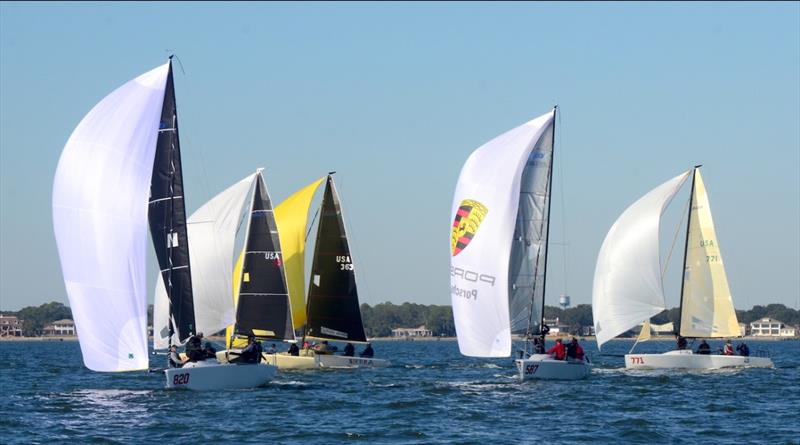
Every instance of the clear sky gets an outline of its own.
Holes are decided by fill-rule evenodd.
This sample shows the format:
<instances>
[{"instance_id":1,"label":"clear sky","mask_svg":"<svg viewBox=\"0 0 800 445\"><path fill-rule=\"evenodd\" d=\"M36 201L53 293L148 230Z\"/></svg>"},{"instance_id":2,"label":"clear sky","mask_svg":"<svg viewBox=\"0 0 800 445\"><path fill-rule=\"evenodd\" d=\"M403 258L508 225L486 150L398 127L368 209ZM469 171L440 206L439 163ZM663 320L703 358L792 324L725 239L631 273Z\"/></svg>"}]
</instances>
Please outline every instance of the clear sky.
<instances>
[{"instance_id":1,"label":"clear sky","mask_svg":"<svg viewBox=\"0 0 800 445\"><path fill-rule=\"evenodd\" d=\"M701 162L736 307L777 302L797 308L800 294L800 3L379 3L266 4L162 3L1 3L0 14L0 309L10 310L51 301L67 302L52 228L51 197L53 176L62 148L79 120L111 90L165 61L170 49L178 55L186 72L175 73L188 211L193 211L214 194L262 166L274 201L278 202L313 179L335 169L354 245L363 302L449 304L449 235L452 193L462 164L475 148L497 135L559 105L562 112L558 128L547 301L553 305L564 291L577 303L589 303L596 256L608 228L630 203L658 184ZM668 305L678 305L670 279Z\"/></svg>"}]
</instances>

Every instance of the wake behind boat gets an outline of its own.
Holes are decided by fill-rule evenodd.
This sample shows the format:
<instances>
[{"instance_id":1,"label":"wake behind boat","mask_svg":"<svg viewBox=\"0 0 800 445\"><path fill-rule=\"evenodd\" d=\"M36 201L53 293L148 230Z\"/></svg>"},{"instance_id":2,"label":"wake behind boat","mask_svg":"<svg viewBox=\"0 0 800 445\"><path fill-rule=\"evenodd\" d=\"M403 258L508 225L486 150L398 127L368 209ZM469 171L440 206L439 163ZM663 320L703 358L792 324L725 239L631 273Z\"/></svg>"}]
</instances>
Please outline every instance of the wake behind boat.
<instances>
[{"instance_id":1,"label":"wake behind boat","mask_svg":"<svg viewBox=\"0 0 800 445\"><path fill-rule=\"evenodd\" d=\"M573 361L557 360L544 353L543 313L544 309L556 108L551 112L513 129L485 144L472 153L462 168L454 195L453 208L454 219L451 229L451 296L460 352L464 355L476 357L510 357L512 347L511 334L524 334L527 340L538 340L536 348L527 342L515 364L520 379L578 379L586 377L590 371L588 363L582 360Z\"/></svg>"},{"instance_id":2,"label":"wake behind boat","mask_svg":"<svg viewBox=\"0 0 800 445\"><path fill-rule=\"evenodd\" d=\"M684 254L679 339L684 338L729 338L741 335L715 231L706 189L699 170L700 165L660 185L638 200L624 212L609 230L599 253L595 272L592 307L598 348L612 338L645 321L642 333L649 332L649 318L666 309L659 254L659 228L663 211L691 174L692 180ZM627 369L711 369L733 367L773 367L772 361L765 357L735 356L731 348L728 355L698 354L686 348L682 341L677 350L661 354L625 354L625 364Z\"/></svg>"},{"instance_id":3,"label":"wake behind boat","mask_svg":"<svg viewBox=\"0 0 800 445\"><path fill-rule=\"evenodd\" d=\"M73 132L64 149L55 176L53 192L53 214L55 233L65 281L85 365L91 370L105 372L144 370L149 368L145 282L147 224L148 220L169 307L166 337L183 342L196 332L195 309L193 295L172 67L171 58L169 62L125 84L106 97L87 114ZM216 389L263 385L273 377L275 368L264 364L245 367L210 362L189 366L179 374L166 369L167 387L179 386L194 389Z\"/></svg>"}]
</instances>

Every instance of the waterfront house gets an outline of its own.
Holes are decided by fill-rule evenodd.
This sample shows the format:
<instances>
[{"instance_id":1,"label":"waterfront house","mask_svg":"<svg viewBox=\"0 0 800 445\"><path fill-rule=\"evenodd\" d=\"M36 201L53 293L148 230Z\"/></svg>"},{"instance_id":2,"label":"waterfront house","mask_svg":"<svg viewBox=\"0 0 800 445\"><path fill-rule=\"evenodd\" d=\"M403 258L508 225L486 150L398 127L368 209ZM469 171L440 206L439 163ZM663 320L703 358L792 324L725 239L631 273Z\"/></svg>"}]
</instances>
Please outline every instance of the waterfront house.
<instances>
[{"instance_id":1,"label":"waterfront house","mask_svg":"<svg viewBox=\"0 0 800 445\"><path fill-rule=\"evenodd\" d=\"M50 324L46 325L43 330L43 335L48 336L72 336L76 335L74 321L70 319L64 319L55 321Z\"/></svg>"},{"instance_id":2,"label":"waterfront house","mask_svg":"<svg viewBox=\"0 0 800 445\"><path fill-rule=\"evenodd\" d=\"M432 337L432 331L428 329L423 325L416 328L400 328L392 329L392 336L395 338L426 337Z\"/></svg>"},{"instance_id":3,"label":"waterfront house","mask_svg":"<svg viewBox=\"0 0 800 445\"><path fill-rule=\"evenodd\" d=\"M0 337L22 337L22 320L19 320L16 316L4 315L0 315Z\"/></svg>"},{"instance_id":4,"label":"waterfront house","mask_svg":"<svg viewBox=\"0 0 800 445\"><path fill-rule=\"evenodd\" d=\"M750 323L750 335L755 336L784 337L793 337L797 335L797 331L795 327L787 326L783 322L769 318L763 318L758 320L757 320Z\"/></svg>"}]
</instances>

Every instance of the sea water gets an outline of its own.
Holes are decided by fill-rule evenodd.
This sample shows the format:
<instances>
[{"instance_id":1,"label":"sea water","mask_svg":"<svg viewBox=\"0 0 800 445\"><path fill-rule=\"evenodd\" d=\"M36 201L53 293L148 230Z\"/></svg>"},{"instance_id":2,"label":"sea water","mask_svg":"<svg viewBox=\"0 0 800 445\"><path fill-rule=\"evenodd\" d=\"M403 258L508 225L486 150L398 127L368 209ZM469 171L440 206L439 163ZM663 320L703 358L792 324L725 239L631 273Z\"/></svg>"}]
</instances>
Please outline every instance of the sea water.
<instances>
[{"instance_id":1,"label":"sea water","mask_svg":"<svg viewBox=\"0 0 800 445\"><path fill-rule=\"evenodd\" d=\"M543 443L739 444L744 443L798 444L800 433L800 341L747 342L752 350L771 355L776 369L697 371L626 371L621 357L633 343L618 339L607 344L600 356L593 341L582 342L595 366L589 378L579 381L518 381L512 360L467 358L460 355L455 341L436 341L390 341L374 343L377 358L391 358L392 366L381 369L296 371L281 372L266 387L244 390L197 392L164 389L164 373L94 373L83 366L78 342L0 342L1 365L0 443L241 443L310 444L355 443L462 444ZM674 345L670 342L650 342L637 345L637 352L664 352ZM163 366L164 357L156 355L152 366ZM714 350L722 345L711 341Z\"/></svg>"}]
</instances>

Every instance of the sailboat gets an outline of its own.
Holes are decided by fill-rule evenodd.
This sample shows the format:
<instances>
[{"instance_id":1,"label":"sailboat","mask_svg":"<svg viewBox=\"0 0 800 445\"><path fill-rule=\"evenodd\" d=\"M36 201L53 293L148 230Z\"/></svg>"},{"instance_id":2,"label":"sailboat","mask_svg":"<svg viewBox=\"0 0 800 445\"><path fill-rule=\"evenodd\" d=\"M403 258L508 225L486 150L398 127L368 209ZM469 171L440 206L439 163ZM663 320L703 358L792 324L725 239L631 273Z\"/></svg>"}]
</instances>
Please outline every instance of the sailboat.
<instances>
[{"instance_id":1,"label":"sailboat","mask_svg":"<svg viewBox=\"0 0 800 445\"><path fill-rule=\"evenodd\" d=\"M360 311L354 266L344 225L340 200L331 173L326 177L313 182L288 198L276 208L276 216L281 239L286 242L286 272L293 310L293 319L295 326L304 326L303 340L332 341L360 344L367 343ZM384 367L390 364L388 360L354 356L315 353L313 349L301 349L297 357L287 353L265 354L264 360L284 369ZM314 193L324 180L326 185L318 214L319 220L307 297L304 290L305 275L304 270L305 240L307 233L307 218Z\"/></svg>"},{"instance_id":2,"label":"sailboat","mask_svg":"<svg viewBox=\"0 0 800 445\"><path fill-rule=\"evenodd\" d=\"M278 341L295 339L280 239L272 205L261 170L256 175L255 189L252 195L245 241L244 253L241 267L237 268L239 285L236 309L236 320L231 330L230 352L244 345L244 339L252 334L260 341L269 340Z\"/></svg>"},{"instance_id":3,"label":"sailboat","mask_svg":"<svg viewBox=\"0 0 800 445\"><path fill-rule=\"evenodd\" d=\"M685 338L729 338L741 335L713 222L707 192L698 165L656 187L630 206L617 220L609 231L599 252L594 279L592 308L598 348L611 339L644 322L649 335L649 318L666 309L659 252L659 229L663 211L691 175L692 179L684 253L679 335ZM659 354L625 354L626 369L678 368L709 369L731 367L773 367L772 361L766 357L750 357L731 355L710 355L696 354L690 349L681 349Z\"/></svg>"},{"instance_id":4,"label":"sailboat","mask_svg":"<svg viewBox=\"0 0 800 445\"><path fill-rule=\"evenodd\" d=\"M539 336L544 341L543 319L549 224L556 108L552 111L511 130L486 143L471 154L462 168L455 191L452 212L454 216L451 229L451 297L460 353L472 357L510 357L512 352L512 334L523 334L527 341ZM586 362L556 360L545 354L528 351L527 346L515 363L520 379L579 379L587 376L591 370Z\"/></svg>"},{"instance_id":5,"label":"sailboat","mask_svg":"<svg viewBox=\"0 0 800 445\"><path fill-rule=\"evenodd\" d=\"M102 372L132 371L150 369L147 343L146 246L148 220L155 250L169 302L168 335L184 342L197 331L188 245L174 84L171 57L167 63L135 78L108 95L87 114L73 132L63 151L55 174L53 192L53 223L61 264L85 365L92 370ZM207 363L194 363L182 368L165 370L166 386L193 389L243 388L266 384L274 375L277 368L267 365L226 365Z\"/></svg>"}]
</instances>

